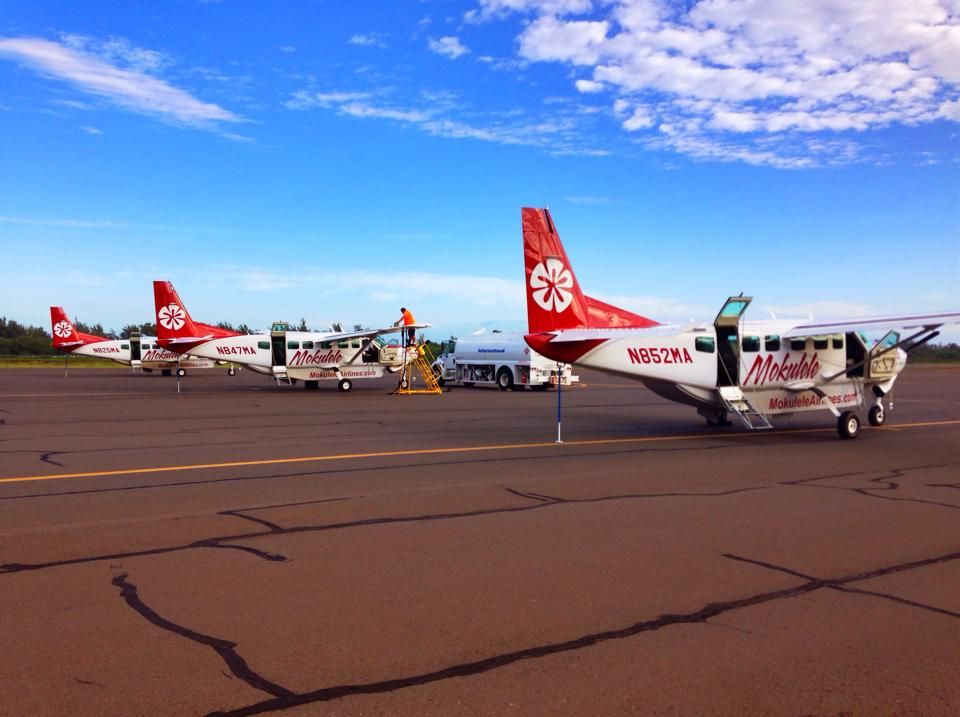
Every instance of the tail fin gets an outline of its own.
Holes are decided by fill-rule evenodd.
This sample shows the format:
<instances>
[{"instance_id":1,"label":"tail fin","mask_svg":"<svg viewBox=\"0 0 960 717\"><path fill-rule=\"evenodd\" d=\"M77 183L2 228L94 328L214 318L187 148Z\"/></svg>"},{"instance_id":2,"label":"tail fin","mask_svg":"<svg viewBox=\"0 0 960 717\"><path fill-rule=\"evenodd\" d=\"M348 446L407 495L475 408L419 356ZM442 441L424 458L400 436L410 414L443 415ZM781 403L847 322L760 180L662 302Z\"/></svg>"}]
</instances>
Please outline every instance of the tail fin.
<instances>
[{"instance_id":1,"label":"tail fin","mask_svg":"<svg viewBox=\"0 0 960 717\"><path fill-rule=\"evenodd\" d=\"M550 215L548 209L522 208L522 217L528 320L529 331L533 333L548 332L562 329L587 328L589 315L587 303L574 274Z\"/></svg>"},{"instance_id":2,"label":"tail fin","mask_svg":"<svg viewBox=\"0 0 960 717\"><path fill-rule=\"evenodd\" d=\"M51 332L53 347L59 350L72 350L83 345L106 340L105 337L82 333L78 331L61 306L50 306L51 320Z\"/></svg>"},{"instance_id":3,"label":"tail fin","mask_svg":"<svg viewBox=\"0 0 960 717\"><path fill-rule=\"evenodd\" d=\"M158 339L162 341L166 340L204 337L206 333L193 321L170 281L154 281L154 290L157 332Z\"/></svg>"},{"instance_id":4,"label":"tail fin","mask_svg":"<svg viewBox=\"0 0 960 717\"><path fill-rule=\"evenodd\" d=\"M207 340L241 335L237 332L193 320L170 281L154 281L154 289L157 330L157 337L162 346L168 346L171 341L178 346L176 350L181 352ZM197 339L191 343L188 339Z\"/></svg>"},{"instance_id":5,"label":"tail fin","mask_svg":"<svg viewBox=\"0 0 960 717\"><path fill-rule=\"evenodd\" d=\"M574 273L548 209L526 208L522 209L522 220L529 332L540 333L579 328L642 328L658 325L656 321L584 295Z\"/></svg>"}]
</instances>

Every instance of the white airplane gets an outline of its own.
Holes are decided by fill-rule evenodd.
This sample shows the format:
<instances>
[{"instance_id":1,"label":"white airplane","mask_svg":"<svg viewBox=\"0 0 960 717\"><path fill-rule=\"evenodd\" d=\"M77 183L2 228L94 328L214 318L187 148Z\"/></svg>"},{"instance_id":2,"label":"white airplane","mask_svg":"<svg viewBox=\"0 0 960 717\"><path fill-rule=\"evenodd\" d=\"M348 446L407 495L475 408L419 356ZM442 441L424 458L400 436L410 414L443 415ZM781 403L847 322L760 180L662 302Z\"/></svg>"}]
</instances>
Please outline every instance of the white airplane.
<instances>
[{"instance_id":1,"label":"white airplane","mask_svg":"<svg viewBox=\"0 0 960 717\"><path fill-rule=\"evenodd\" d=\"M159 344L169 350L210 359L225 360L246 366L253 370L290 383L303 379L306 389L316 389L320 380L337 380L340 392L351 391L354 380L381 377L386 372L395 373L418 358L418 346L387 345L377 337L384 334L428 327L429 323L345 332L341 331L320 332L292 330L289 325L277 321L268 333L241 334L194 321L169 281L153 281Z\"/></svg>"},{"instance_id":2,"label":"white airplane","mask_svg":"<svg viewBox=\"0 0 960 717\"><path fill-rule=\"evenodd\" d=\"M884 400L906 364L909 351L937 336L940 325L960 323L960 311L824 321L776 319L744 322L743 315L752 299L743 295L729 298L713 322L680 327L665 325L584 295L574 274L548 209L522 208L522 221L529 333L524 337L532 349L558 362L572 363L639 380L663 397L696 407L710 425L729 425L728 414L734 413L751 429L771 428L769 417L815 410L828 410L836 417L839 436L854 439L861 429L857 410L871 403L867 416L872 426L885 424ZM860 331L889 330L882 340L868 346Z\"/></svg>"},{"instance_id":3,"label":"white airplane","mask_svg":"<svg viewBox=\"0 0 960 717\"><path fill-rule=\"evenodd\" d=\"M126 339L115 339L79 332L61 306L51 306L52 341L54 349L66 354L91 356L109 359L121 364L138 368L147 373L158 370L166 377L178 370L180 376L186 375L187 369L206 369L229 363L190 356L183 356L160 347L157 337L134 335ZM231 365L227 371L230 376L237 372Z\"/></svg>"}]
</instances>

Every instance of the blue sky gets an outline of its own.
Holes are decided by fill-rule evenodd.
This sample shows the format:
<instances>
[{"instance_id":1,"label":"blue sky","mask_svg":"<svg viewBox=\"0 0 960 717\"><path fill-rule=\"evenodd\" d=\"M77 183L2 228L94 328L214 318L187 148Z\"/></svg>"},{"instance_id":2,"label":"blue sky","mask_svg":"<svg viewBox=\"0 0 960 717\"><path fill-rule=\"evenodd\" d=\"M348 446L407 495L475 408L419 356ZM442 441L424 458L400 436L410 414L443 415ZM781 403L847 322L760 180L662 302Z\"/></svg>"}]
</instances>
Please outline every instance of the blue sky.
<instances>
[{"instance_id":1,"label":"blue sky","mask_svg":"<svg viewBox=\"0 0 960 717\"><path fill-rule=\"evenodd\" d=\"M264 326L276 318L386 326L405 304L442 335L484 325L524 326L519 207L549 205L585 291L661 320L710 319L729 293L754 295L754 314L832 316L960 308L960 4L957 0L705 0L681 3L644 0L511 0L347 2L99 2L96 6L37 1L6 4L0 20L0 233L7 273L0 295L0 315L47 326L49 304L61 304L81 320L111 327L153 319L151 279L171 279L196 319Z\"/></svg>"}]
</instances>

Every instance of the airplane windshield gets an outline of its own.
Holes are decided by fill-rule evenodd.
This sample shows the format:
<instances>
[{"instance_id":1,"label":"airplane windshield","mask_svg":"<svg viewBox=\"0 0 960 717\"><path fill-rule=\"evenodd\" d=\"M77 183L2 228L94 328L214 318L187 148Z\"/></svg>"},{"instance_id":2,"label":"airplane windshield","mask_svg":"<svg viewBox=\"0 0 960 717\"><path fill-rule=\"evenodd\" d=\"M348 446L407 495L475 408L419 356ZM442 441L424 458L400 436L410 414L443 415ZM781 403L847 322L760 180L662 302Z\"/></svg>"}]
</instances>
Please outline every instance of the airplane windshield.
<instances>
[{"instance_id":1,"label":"airplane windshield","mask_svg":"<svg viewBox=\"0 0 960 717\"><path fill-rule=\"evenodd\" d=\"M746 308L749 302L738 300L730 300L723 308L721 312L721 316L726 317L732 317L739 316Z\"/></svg>"}]
</instances>

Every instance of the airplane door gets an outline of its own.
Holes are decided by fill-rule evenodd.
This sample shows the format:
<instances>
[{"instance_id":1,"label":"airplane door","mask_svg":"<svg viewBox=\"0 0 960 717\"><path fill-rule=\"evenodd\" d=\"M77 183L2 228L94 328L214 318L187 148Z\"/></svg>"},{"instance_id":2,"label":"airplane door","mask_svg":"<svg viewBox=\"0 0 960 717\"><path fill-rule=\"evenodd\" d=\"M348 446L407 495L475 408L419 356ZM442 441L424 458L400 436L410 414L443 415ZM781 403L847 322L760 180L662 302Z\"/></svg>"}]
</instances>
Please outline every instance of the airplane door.
<instances>
[{"instance_id":1,"label":"airplane door","mask_svg":"<svg viewBox=\"0 0 960 717\"><path fill-rule=\"evenodd\" d=\"M272 363L273 366L286 366L285 331L271 331Z\"/></svg>"},{"instance_id":2,"label":"airplane door","mask_svg":"<svg viewBox=\"0 0 960 717\"><path fill-rule=\"evenodd\" d=\"M714 321L716 333L718 363L717 370L717 387L739 385L740 339L740 327L743 314L753 298L741 296L735 297L729 297Z\"/></svg>"},{"instance_id":3,"label":"airplane door","mask_svg":"<svg viewBox=\"0 0 960 717\"><path fill-rule=\"evenodd\" d=\"M141 361L141 335L135 331L130 337L130 361Z\"/></svg>"}]
</instances>

